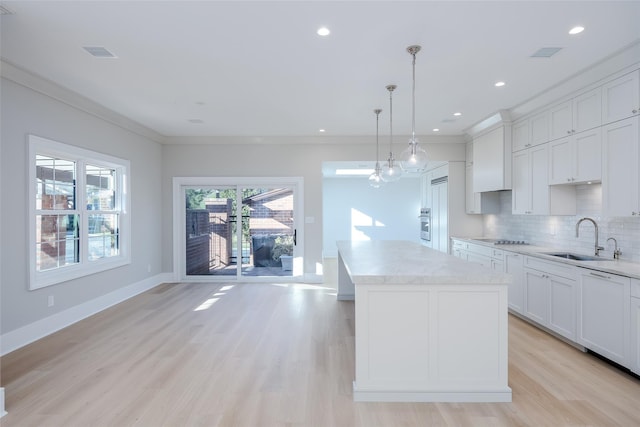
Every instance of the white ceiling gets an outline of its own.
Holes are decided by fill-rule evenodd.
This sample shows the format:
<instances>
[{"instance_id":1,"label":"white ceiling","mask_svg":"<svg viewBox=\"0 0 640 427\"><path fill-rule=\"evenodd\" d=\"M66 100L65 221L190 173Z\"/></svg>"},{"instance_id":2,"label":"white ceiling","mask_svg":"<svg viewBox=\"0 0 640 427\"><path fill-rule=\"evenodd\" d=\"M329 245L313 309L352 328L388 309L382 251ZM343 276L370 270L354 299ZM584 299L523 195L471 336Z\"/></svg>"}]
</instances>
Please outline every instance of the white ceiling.
<instances>
[{"instance_id":1,"label":"white ceiling","mask_svg":"<svg viewBox=\"0 0 640 427\"><path fill-rule=\"evenodd\" d=\"M409 134L411 126L411 58L405 47L418 43L423 49L417 56L416 130L419 135L434 135L433 128L440 128L441 135L456 135L499 110L517 106L622 49L640 41L640 1L409 1L282 1L0 1L1 5L14 13L1 16L1 56L5 61L62 85L165 136L347 136L376 134L374 108L382 107L380 134L388 132L389 97L385 85L395 83L393 111L394 134ZM117 59L97 59L86 53L83 46L102 46L116 55ZM542 47L562 47L561 51L549 59L529 57ZM319 26L327 26L332 33L323 39L315 33ZM587 29L579 35L570 36L567 31L577 24ZM507 82L501 89L493 86L498 79Z\"/></svg>"}]
</instances>

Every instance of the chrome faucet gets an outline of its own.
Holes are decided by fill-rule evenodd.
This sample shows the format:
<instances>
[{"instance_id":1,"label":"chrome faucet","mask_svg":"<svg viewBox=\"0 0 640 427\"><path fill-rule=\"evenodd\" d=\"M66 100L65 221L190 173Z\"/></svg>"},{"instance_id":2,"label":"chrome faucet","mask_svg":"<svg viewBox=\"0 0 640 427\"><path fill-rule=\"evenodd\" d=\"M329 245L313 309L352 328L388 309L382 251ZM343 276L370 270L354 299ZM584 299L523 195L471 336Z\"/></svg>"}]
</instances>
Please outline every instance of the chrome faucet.
<instances>
[{"instance_id":1,"label":"chrome faucet","mask_svg":"<svg viewBox=\"0 0 640 427\"><path fill-rule=\"evenodd\" d=\"M613 258L617 260L620 256L621 255L621 251L618 247L617 241L615 238L611 237L607 239L607 242L611 240L613 240L615 246L614 247Z\"/></svg>"},{"instance_id":2,"label":"chrome faucet","mask_svg":"<svg viewBox=\"0 0 640 427\"><path fill-rule=\"evenodd\" d=\"M576 227L576 237L579 237L579 227L582 222L586 220L592 222L595 228L595 256L599 256L599 251L604 249L604 247L598 245L598 226L596 222L596 221L591 218L587 217L584 217L577 222Z\"/></svg>"}]
</instances>

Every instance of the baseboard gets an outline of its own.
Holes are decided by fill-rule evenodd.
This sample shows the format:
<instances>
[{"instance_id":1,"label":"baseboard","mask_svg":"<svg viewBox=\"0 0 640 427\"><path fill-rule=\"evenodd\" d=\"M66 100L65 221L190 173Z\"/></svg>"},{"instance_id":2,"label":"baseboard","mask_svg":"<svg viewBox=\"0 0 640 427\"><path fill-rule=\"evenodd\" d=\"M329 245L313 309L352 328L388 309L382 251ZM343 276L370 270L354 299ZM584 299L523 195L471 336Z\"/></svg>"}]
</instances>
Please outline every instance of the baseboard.
<instances>
[{"instance_id":1,"label":"baseboard","mask_svg":"<svg viewBox=\"0 0 640 427\"><path fill-rule=\"evenodd\" d=\"M4 334L0 336L0 356L3 356L24 346L73 324L134 296L153 288L161 283L172 282L173 273L162 273L116 290L100 297L78 305Z\"/></svg>"}]
</instances>

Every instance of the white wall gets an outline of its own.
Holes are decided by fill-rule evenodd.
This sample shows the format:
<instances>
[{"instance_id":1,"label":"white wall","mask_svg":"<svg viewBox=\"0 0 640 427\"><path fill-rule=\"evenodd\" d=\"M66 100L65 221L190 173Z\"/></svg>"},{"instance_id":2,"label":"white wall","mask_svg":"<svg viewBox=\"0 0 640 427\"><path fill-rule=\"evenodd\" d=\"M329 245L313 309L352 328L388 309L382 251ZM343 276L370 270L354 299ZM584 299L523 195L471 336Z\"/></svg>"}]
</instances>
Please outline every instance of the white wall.
<instances>
[{"instance_id":1,"label":"white wall","mask_svg":"<svg viewBox=\"0 0 640 427\"><path fill-rule=\"evenodd\" d=\"M70 100L60 101L57 93L46 93L51 84L29 75L22 79L13 69L10 78L4 74L10 70L3 64L0 95L1 121L1 156L0 179L2 199L0 222L2 233L0 260L0 332L5 339L7 333L44 320L149 278L161 272L162 216L160 179L161 149L158 143L104 119L92 112L72 106ZM29 253L28 234L28 181L27 134L33 134L68 144L130 160L131 164L131 176L132 264L33 291L28 290ZM49 308L47 302L49 295L54 297L55 305ZM113 121L122 119L114 114ZM146 271L151 265L151 272Z\"/></svg>"},{"instance_id":2,"label":"white wall","mask_svg":"<svg viewBox=\"0 0 640 427\"><path fill-rule=\"evenodd\" d=\"M419 242L420 224L419 217L421 198L420 178L403 178L394 183L387 183L376 189L369 186L367 177L350 178L324 178L323 183L323 257L337 257L336 240L407 240Z\"/></svg>"}]
</instances>

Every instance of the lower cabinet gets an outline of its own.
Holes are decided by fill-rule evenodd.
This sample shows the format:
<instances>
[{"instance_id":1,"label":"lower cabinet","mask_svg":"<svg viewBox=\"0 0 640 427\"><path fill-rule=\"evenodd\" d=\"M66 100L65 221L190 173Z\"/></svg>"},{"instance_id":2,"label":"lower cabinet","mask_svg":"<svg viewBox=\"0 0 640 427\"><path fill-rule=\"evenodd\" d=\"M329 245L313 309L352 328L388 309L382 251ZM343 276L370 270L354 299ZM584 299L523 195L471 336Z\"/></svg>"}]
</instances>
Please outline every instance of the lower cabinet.
<instances>
[{"instance_id":1,"label":"lower cabinet","mask_svg":"<svg viewBox=\"0 0 640 427\"><path fill-rule=\"evenodd\" d=\"M524 306L524 280L523 255L516 253L504 251L504 272L512 275L512 281L509 285L508 292L508 303L509 309L519 314L523 314Z\"/></svg>"},{"instance_id":2,"label":"lower cabinet","mask_svg":"<svg viewBox=\"0 0 640 427\"><path fill-rule=\"evenodd\" d=\"M577 328L576 311L576 289L575 268L558 263L548 262L532 257L525 257L524 278L524 315L532 320L566 338L575 341Z\"/></svg>"},{"instance_id":3,"label":"lower cabinet","mask_svg":"<svg viewBox=\"0 0 640 427\"><path fill-rule=\"evenodd\" d=\"M623 366L629 366L629 343L631 319L630 314L630 278L580 268L580 278L578 322L578 337L577 342L587 348Z\"/></svg>"},{"instance_id":4,"label":"lower cabinet","mask_svg":"<svg viewBox=\"0 0 640 427\"><path fill-rule=\"evenodd\" d=\"M640 375L640 280L632 279L631 284L630 312L631 320L630 340L631 347L629 364L629 368L635 373Z\"/></svg>"}]
</instances>

